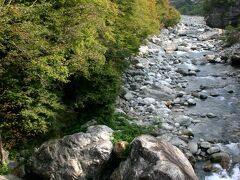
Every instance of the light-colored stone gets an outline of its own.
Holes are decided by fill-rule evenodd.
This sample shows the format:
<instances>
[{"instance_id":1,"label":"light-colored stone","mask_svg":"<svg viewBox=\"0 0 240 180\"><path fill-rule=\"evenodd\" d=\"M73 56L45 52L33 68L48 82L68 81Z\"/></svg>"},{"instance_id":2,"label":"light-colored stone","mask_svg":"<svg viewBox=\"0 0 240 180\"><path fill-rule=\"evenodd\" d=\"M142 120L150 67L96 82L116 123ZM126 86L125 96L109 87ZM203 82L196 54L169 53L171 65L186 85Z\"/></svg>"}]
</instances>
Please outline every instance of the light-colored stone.
<instances>
[{"instance_id":1,"label":"light-colored stone","mask_svg":"<svg viewBox=\"0 0 240 180\"><path fill-rule=\"evenodd\" d=\"M220 148L216 146L214 147L212 147L207 150L208 155L209 154L212 154L220 152Z\"/></svg>"},{"instance_id":2,"label":"light-colored stone","mask_svg":"<svg viewBox=\"0 0 240 180\"><path fill-rule=\"evenodd\" d=\"M211 143L207 142L201 142L200 145L201 147L207 149L211 147Z\"/></svg>"},{"instance_id":3,"label":"light-colored stone","mask_svg":"<svg viewBox=\"0 0 240 180\"><path fill-rule=\"evenodd\" d=\"M113 145L111 141L113 130L107 127L108 126L99 125L97 126L90 126L86 133L79 133L63 137L62 139L47 142L40 146L33 154L28 165L27 171L31 173L35 174L43 178L50 179L56 179L61 180L72 179L70 180L79 179L84 179L88 178L95 179L99 179L102 172L106 164L109 162L113 148Z\"/></svg>"},{"instance_id":4,"label":"light-colored stone","mask_svg":"<svg viewBox=\"0 0 240 180\"><path fill-rule=\"evenodd\" d=\"M189 142L188 145L188 147L190 151L192 154L196 154L198 151L198 144L195 142Z\"/></svg>"},{"instance_id":5,"label":"light-colored stone","mask_svg":"<svg viewBox=\"0 0 240 180\"><path fill-rule=\"evenodd\" d=\"M128 180L130 179L135 180L139 179L152 180L158 180L162 179L171 180L196 180L198 179L194 172L194 171L190 163L181 151L177 148L173 146L169 143L159 140L154 137L148 135L144 135L135 139L132 143L132 149L130 155L126 161L122 162L119 166L114 172L111 177L112 180Z\"/></svg>"},{"instance_id":6,"label":"light-colored stone","mask_svg":"<svg viewBox=\"0 0 240 180\"><path fill-rule=\"evenodd\" d=\"M143 100L144 104L149 105L153 104L157 101L153 98L149 98L151 97L147 98L144 98Z\"/></svg>"}]
</instances>

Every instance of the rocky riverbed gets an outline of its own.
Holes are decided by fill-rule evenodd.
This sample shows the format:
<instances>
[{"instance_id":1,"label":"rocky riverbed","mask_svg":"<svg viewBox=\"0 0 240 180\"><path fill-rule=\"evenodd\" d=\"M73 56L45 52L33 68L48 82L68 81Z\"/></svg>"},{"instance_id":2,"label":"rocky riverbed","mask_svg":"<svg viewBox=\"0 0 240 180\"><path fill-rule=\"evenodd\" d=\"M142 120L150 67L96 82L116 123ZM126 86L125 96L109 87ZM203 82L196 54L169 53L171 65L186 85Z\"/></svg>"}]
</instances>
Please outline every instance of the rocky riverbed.
<instances>
[{"instance_id":1,"label":"rocky riverbed","mask_svg":"<svg viewBox=\"0 0 240 180\"><path fill-rule=\"evenodd\" d=\"M202 169L208 172L214 169L221 169L215 167L214 163L220 164L223 169L231 170L231 163L236 164L240 162L239 144L240 134L240 123L239 119L240 113L240 69L232 66L227 63L226 53L219 38L223 32L221 29L217 29L209 28L205 23L203 17L196 17L182 16L182 21L174 28L166 29L162 30L161 34L150 39L147 43L147 45L140 48L140 54L132 59L131 67L124 75L124 85L122 94L118 101L118 108L116 111L128 114L135 119L134 122L140 125L161 127L156 133L158 139L163 139L168 141L181 149L193 164L197 163L196 168L200 179L207 179L210 174L204 173ZM229 144L234 142L234 150L230 151L224 144ZM240 179L239 174L236 179Z\"/></svg>"},{"instance_id":2,"label":"rocky riverbed","mask_svg":"<svg viewBox=\"0 0 240 180\"><path fill-rule=\"evenodd\" d=\"M108 127L103 125L88 126L86 132L81 132L58 139L46 142L36 149L27 162L13 163L14 174L27 179L99 179L130 180L134 179L203 180L240 180L240 174L240 94L240 69L230 65L230 59L234 64L240 64L239 44L226 49L219 38L223 32L221 29L213 29L206 26L203 17L196 17L182 16L182 20L176 27L162 30L160 35L150 38L145 45L141 47L139 55L132 58L130 68L124 73L122 92L117 101L116 113L122 113L130 116L133 122L141 126L149 126L156 130L150 135L142 135L134 139L130 144L129 153L127 150L128 142L122 141L113 144L114 131ZM0 176L4 180L19 180L14 176ZM128 155L122 159L122 155L127 152Z\"/></svg>"}]
</instances>

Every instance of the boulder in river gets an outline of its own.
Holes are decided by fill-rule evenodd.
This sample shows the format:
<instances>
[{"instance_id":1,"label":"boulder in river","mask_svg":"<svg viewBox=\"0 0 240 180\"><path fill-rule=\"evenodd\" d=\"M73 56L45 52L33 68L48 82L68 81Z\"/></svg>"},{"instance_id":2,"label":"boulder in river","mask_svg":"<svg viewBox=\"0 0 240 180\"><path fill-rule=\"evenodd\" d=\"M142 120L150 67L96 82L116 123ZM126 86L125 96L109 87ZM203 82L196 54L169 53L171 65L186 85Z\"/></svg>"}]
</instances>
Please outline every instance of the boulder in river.
<instances>
[{"instance_id":1,"label":"boulder in river","mask_svg":"<svg viewBox=\"0 0 240 180\"><path fill-rule=\"evenodd\" d=\"M106 126L98 125L96 126L90 126L86 133L79 133L63 137L62 139L55 140L44 143L41 147L34 152L29 163L29 167L28 169L30 174L36 175L43 179L71 180L78 179L99 179L102 174L103 170L110 159L113 148L113 145L111 141L113 130Z\"/></svg>"},{"instance_id":2,"label":"boulder in river","mask_svg":"<svg viewBox=\"0 0 240 180\"><path fill-rule=\"evenodd\" d=\"M122 162L118 168L114 172L111 177L112 180L144 179L147 180L158 180L162 179L167 180L196 180L198 179L189 161L179 149L167 142L158 139L152 136L146 135L142 135L134 140L132 143L132 149L130 155L126 161Z\"/></svg>"},{"instance_id":3,"label":"boulder in river","mask_svg":"<svg viewBox=\"0 0 240 180\"><path fill-rule=\"evenodd\" d=\"M225 152L221 152L213 154L210 156L211 162L215 163L219 163L222 167L224 169L229 169L231 161L231 158L229 154Z\"/></svg>"}]
</instances>

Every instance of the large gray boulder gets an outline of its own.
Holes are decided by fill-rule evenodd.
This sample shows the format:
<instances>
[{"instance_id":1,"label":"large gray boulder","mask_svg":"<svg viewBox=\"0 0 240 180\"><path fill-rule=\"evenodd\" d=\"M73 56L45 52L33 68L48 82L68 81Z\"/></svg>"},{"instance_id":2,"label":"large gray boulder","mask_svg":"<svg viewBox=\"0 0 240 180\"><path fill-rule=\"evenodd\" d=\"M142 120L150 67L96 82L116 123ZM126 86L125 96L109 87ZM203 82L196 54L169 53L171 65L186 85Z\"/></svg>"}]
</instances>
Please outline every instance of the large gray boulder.
<instances>
[{"instance_id":1,"label":"large gray boulder","mask_svg":"<svg viewBox=\"0 0 240 180\"><path fill-rule=\"evenodd\" d=\"M132 148L131 153L127 160L121 163L120 165L114 172L111 176L111 180L137 180L141 179L148 180L196 180L198 179L189 161L179 149L167 142L159 140L157 138L147 135L142 135L134 140L132 143Z\"/></svg>"},{"instance_id":2,"label":"large gray boulder","mask_svg":"<svg viewBox=\"0 0 240 180\"><path fill-rule=\"evenodd\" d=\"M40 148L35 151L30 160L28 169L30 174L36 175L44 179L58 180L91 179L99 179L105 166L110 160L113 147L111 140L113 130L106 126L98 125L96 126L90 126L86 133L79 133L63 137L62 139L47 142L43 144Z\"/></svg>"},{"instance_id":3,"label":"large gray boulder","mask_svg":"<svg viewBox=\"0 0 240 180\"><path fill-rule=\"evenodd\" d=\"M206 21L207 25L211 27L222 28L226 27L228 25L238 25L240 22L240 1L236 0L233 5L229 6L226 5L226 4L217 7L212 10L206 19Z\"/></svg>"}]
</instances>

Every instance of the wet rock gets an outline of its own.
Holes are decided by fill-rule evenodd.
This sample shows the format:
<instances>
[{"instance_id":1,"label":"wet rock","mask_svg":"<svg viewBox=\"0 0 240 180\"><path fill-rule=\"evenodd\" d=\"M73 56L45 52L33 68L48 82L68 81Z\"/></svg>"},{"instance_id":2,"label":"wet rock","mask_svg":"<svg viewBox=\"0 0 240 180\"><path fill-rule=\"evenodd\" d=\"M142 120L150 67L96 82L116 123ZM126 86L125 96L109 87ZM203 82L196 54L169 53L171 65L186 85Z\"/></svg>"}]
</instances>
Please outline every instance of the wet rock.
<instances>
[{"instance_id":1,"label":"wet rock","mask_svg":"<svg viewBox=\"0 0 240 180\"><path fill-rule=\"evenodd\" d=\"M79 133L63 137L62 139L55 140L47 142L40 146L33 154L28 165L28 173L37 175L44 179L57 179L61 180L70 179L84 179L88 178L93 179L99 179L102 172L106 164L109 162L113 148L113 145L111 141L113 130L107 127L108 126L99 125L97 126L90 126L86 133Z\"/></svg>"},{"instance_id":2,"label":"wet rock","mask_svg":"<svg viewBox=\"0 0 240 180\"><path fill-rule=\"evenodd\" d=\"M200 93L200 97L199 95L200 99L204 99L203 100L208 98L207 94L205 93Z\"/></svg>"},{"instance_id":3,"label":"wet rock","mask_svg":"<svg viewBox=\"0 0 240 180\"><path fill-rule=\"evenodd\" d=\"M180 91L177 93L177 97L182 97L187 94L185 93L187 92L181 91Z\"/></svg>"},{"instance_id":4,"label":"wet rock","mask_svg":"<svg viewBox=\"0 0 240 180\"><path fill-rule=\"evenodd\" d=\"M173 146L169 143L159 140L151 136L144 135L135 139L132 143L132 149L130 155L126 161L122 162L118 168L114 172L111 177L112 180L123 180L134 179L157 180L162 179L173 180L187 180L185 179L197 180L198 179L194 172L190 163L181 151L177 148Z\"/></svg>"},{"instance_id":5,"label":"wet rock","mask_svg":"<svg viewBox=\"0 0 240 180\"><path fill-rule=\"evenodd\" d=\"M189 142L188 145L188 147L190 151L192 154L196 154L198 151L198 144L195 142Z\"/></svg>"},{"instance_id":6,"label":"wet rock","mask_svg":"<svg viewBox=\"0 0 240 180\"><path fill-rule=\"evenodd\" d=\"M207 142L201 142L200 145L201 148L209 149L211 147L211 143Z\"/></svg>"},{"instance_id":7,"label":"wet rock","mask_svg":"<svg viewBox=\"0 0 240 180\"><path fill-rule=\"evenodd\" d=\"M212 154L220 152L220 148L216 146L214 147L212 147L207 150L208 155L209 154Z\"/></svg>"},{"instance_id":8,"label":"wet rock","mask_svg":"<svg viewBox=\"0 0 240 180\"><path fill-rule=\"evenodd\" d=\"M218 97L220 94L217 92L212 92L209 94L213 97Z\"/></svg>"},{"instance_id":9,"label":"wet rock","mask_svg":"<svg viewBox=\"0 0 240 180\"><path fill-rule=\"evenodd\" d=\"M215 163L219 163L222 167L224 169L228 169L230 166L231 158L229 154L224 152L219 152L221 153L216 153L211 155L210 158L211 162Z\"/></svg>"},{"instance_id":10,"label":"wet rock","mask_svg":"<svg viewBox=\"0 0 240 180\"><path fill-rule=\"evenodd\" d=\"M216 118L218 116L213 113L208 113L206 116L209 118Z\"/></svg>"},{"instance_id":11,"label":"wet rock","mask_svg":"<svg viewBox=\"0 0 240 180\"><path fill-rule=\"evenodd\" d=\"M213 169L213 163L212 165L211 161L207 161L203 166L203 170L206 172L211 172Z\"/></svg>"}]
</instances>

